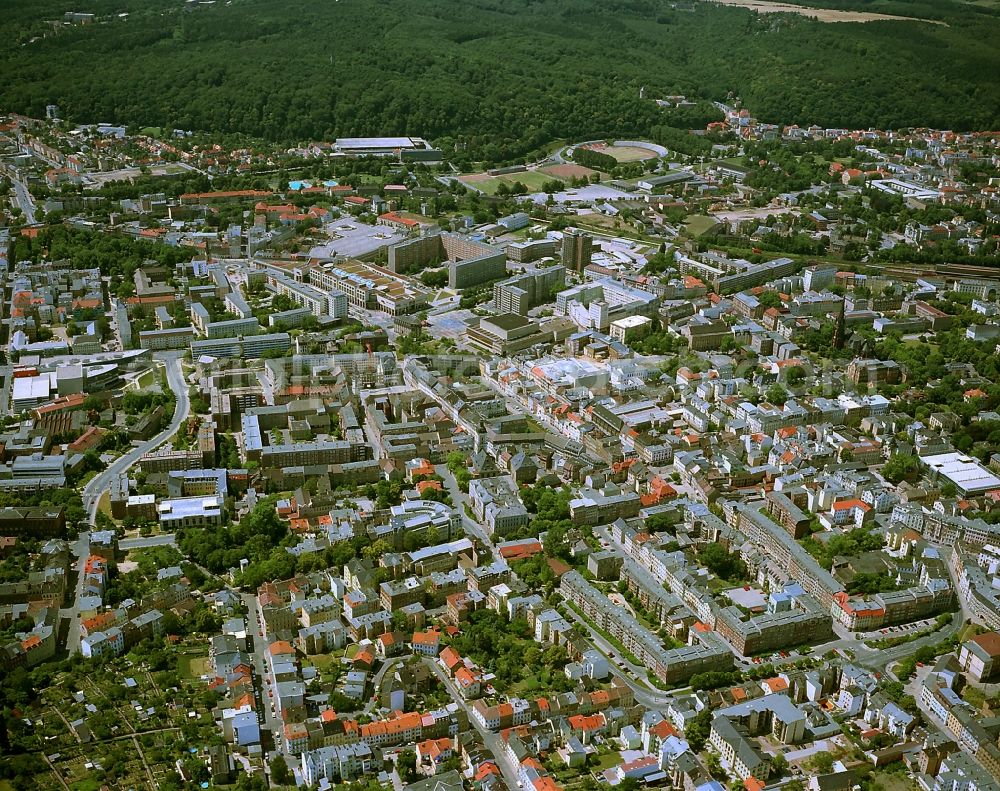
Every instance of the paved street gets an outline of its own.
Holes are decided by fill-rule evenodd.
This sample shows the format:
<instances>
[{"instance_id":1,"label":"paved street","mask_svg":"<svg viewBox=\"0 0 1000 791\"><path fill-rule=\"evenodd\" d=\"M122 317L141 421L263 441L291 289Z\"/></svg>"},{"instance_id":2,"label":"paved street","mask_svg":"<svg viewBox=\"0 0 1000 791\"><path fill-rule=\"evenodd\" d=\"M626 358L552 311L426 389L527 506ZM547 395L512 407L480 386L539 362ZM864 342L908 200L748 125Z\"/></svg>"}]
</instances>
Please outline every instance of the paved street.
<instances>
[{"instance_id":1,"label":"paved street","mask_svg":"<svg viewBox=\"0 0 1000 791\"><path fill-rule=\"evenodd\" d=\"M119 540L119 550L126 551L159 546L174 545L176 541L176 536L172 533L153 536L125 539Z\"/></svg>"},{"instance_id":2,"label":"paved street","mask_svg":"<svg viewBox=\"0 0 1000 791\"><path fill-rule=\"evenodd\" d=\"M114 477L127 471L142 455L155 449L167 441L187 418L190 408L187 385L184 381L180 353L168 352L159 356L165 363L168 384L176 397L176 410L169 426L152 439L139 445L118 458L105 470L93 478L84 488L82 495L83 505L89 516L89 522L92 526L96 518L97 507L101 496L108 488ZM80 601L82 590L82 573L89 551L90 531L83 531L72 546L77 579L72 606L59 611L61 616L70 620L67 638L67 650L71 655L79 650L80 640ZM125 541L121 548L135 548L161 545L172 541L173 535L146 538L132 539L136 544L130 547Z\"/></svg>"},{"instance_id":3,"label":"paved street","mask_svg":"<svg viewBox=\"0 0 1000 791\"><path fill-rule=\"evenodd\" d=\"M269 380L264 371L262 370L256 372L255 376L262 390L266 405L274 406L274 393Z\"/></svg>"},{"instance_id":4,"label":"paved street","mask_svg":"<svg viewBox=\"0 0 1000 791\"><path fill-rule=\"evenodd\" d=\"M188 386L183 377L182 352L164 352L156 355L165 365L167 381L176 398L176 407L173 418L168 426L153 438L136 446L117 459L105 470L93 478L84 488L82 495L84 507L88 513L92 525L96 516L97 506L101 496L109 487L114 478L130 469L143 455L156 449L170 438L188 417L190 410Z\"/></svg>"},{"instance_id":5,"label":"paved street","mask_svg":"<svg viewBox=\"0 0 1000 791\"><path fill-rule=\"evenodd\" d=\"M606 657L612 674L626 684L633 692L637 703L653 708L665 705L675 696L671 693L654 690L648 681L646 669L628 662L600 633L595 630L571 608L566 608L569 617L583 628L589 636L590 642ZM612 656L620 658L628 672L622 672L621 668Z\"/></svg>"},{"instance_id":6,"label":"paved street","mask_svg":"<svg viewBox=\"0 0 1000 791\"><path fill-rule=\"evenodd\" d=\"M478 732L486 748L492 752L497 761L497 765L501 772L508 788L512 791L518 787L519 768L511 760L507 754L504 741L499 735L488 730L479 723L472 714L471 707L461 695L452 680L437 662L426 658L425 663L429 666L447 690L455 702L464 708L467 712L469 724Z\"/></svg>"},{"instance_id":7,"label":"paved street","mask_svg":"<svg viewBox=\"0 0 1000 791\"><path fill-rule=\"evenodd\" d=\"M454 505L461 515L463 527L467 535L479 539L489 547L494 558L498 560L498 553L495 545L483 526L468 515L465 506L471 506L468 494L462 491L455 477L444 463L435 466L435 472L441 476Z\"/></svg>"},{"instance_id":8,"label":"paved street","mask_svg":"<svg viewBox=\"0 0 1000 791\"><path fill-rule=\"evenodd\" d=\"M79 650L80 640L80 602L82 591L82 583L84 566L89 553L89 531L81 532L71 548L75 558L74 567L77 576L73 600L73 604L69 607L60 611L61 618L69 618L66 649L71 656Z\"/></svg>"},{"instance_id":9,"label":"paved street","mask_svg":"<svg viewBox=\"0 0 1000 791\"><path fill-rule=\"evenodd\" d=\"M268 696L268 675L267 654L269 642L268 638L259 634L262 630L258 621L256 597L253 593L239 594L247 610L247 632L253 647L251 653L254 665L255 689L257 700L257 709L260 716L261 729L269 731L274 738L282 734L282 724L271 708L272 697ZM271 751L268 755L273 756L275 751ZM262 734L262 742L266 741Z\"/></svg>"},{"instance_id":10,"label":"paved street","mask_svg":"<svg viewBox=\"0 0 1000 791\"><path fill-rule=\"evenodd\" d=\"M379 706L379 694L383 678L386 674L405 662L410 657L393 657L385 660L370 681L373 693L373 698L367 702L364 708L364 713L370 716Z\"/></svg>"},{"instance_id":11,"label":"paved street","mask_svg":"<svg viewBox=\"0 0 1000 791\"><path fill-rule=\"evenodd\" d=\"M962 628L965 620L961 612L954 614L951 623L941 630L917 639L892 648L876 650L856 643L852 648L861 649L868 654L860 653L856 660L858 664L872 669L885 670L892 664L914 654L920 648L936 644L958 633Z\"/></svg>"},{"instance_id":12,"label":"paved street","mask_svg":"<svg viewBox=\"0 0 1000 791\"><path fill-rule=\"evenodd\" d=\"M15 198L19 207L21 208L25 222L29 225L33 225L36 221L35 206L34 200L30 193L26 184L19 178L12 179Z\"/></svg>"},{"instance_id":13,"label":"paved street","mask_svg":"<svg viewBox=\"0 0 1000 791\"><path fill-rule=\"evenodd\" d=\"M0 417L6 416L10 411L11 378L13 370L13 366L9 365L0 366L0 396Z\"/></svg>"}]
</instances>

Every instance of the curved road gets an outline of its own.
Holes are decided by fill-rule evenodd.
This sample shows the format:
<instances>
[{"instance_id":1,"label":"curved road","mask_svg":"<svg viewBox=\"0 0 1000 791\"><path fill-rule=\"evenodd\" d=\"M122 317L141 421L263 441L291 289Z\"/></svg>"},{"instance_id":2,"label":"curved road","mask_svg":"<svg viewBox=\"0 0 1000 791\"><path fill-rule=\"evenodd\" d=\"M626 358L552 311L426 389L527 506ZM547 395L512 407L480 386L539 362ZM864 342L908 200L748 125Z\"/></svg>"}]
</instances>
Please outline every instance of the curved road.
<instances>
[{"instance_id":1,"label":"curved road","mask_svg":"<svg viewBox=\"0 0 1000 791\"><path fill-rule=\"evenodd\" d=\"M93 525L100 496L108 489L113 479L133 466L143 455L156 449L169 439L188 417L190 410L188 386L184 380L181 362L182 352L170 352L157 355L157 359L164 361L168 385L176 397L176 406L173 418L168 426L153 438L133 448L111 463L108 468L93 478L83 489L82 496L84 506Z\"/></svg>"},{"instance_id":2,"label":"curved road","mask_svg":"<svg viewBox=\"0 0 1000 791\"><path fill-rule=\"evenodd\" d=\"M127 471L143 455L156 449L170 438L188 417L190 409L188 387L184 379L182 365L183 352L166 352L155 357L164 362L168 385L176 398L175 412L169 426L150 440L142 443L115 460L107 469L97 475L86 485L81 493L84 508L88 514L88 523L93 526L101 495L108 489L113 478ZM82 592L83 569L89 552L89 530L80 533L72 546L76 558L77 582L72 606L60 612L60 616L70 620L67 637L67 651L72 654L79 650L80 635L79 604Z\"/></svg>"}]
</instances>

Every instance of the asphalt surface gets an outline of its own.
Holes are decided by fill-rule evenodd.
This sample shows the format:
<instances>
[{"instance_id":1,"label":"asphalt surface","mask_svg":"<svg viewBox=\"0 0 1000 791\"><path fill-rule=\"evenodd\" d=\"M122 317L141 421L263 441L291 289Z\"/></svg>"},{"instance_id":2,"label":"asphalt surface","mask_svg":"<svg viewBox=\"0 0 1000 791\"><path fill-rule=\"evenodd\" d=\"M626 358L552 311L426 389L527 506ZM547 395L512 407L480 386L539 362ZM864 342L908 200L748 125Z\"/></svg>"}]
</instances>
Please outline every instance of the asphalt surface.
<instances>
[{"instance_id":1,"label":"asphalt surface","mask_svg":"<svg viewBox=\"0 0 1000 791\"><path fill-rule=\"evenodd\" d=\"M16 200L22 211L25 222L29 225L33 225L36 221L35 208L35 203L25 183L16 177L13 181L13 187Z\"/></svg>"},{"instance_id":2,"label":"asphalt surface","mask_svg":"<svg viewBox=\"0 0 1000 791\"><path fill-rule=\"evenodd\" d=\"M266 635L260 636L262 629L258 620L256 596L252 593L244 593L239 595L247 609L247 632L252 638L253 649L250 653L254 662L255 692L257 696L257 707L261 729L270 731L272 737L280 737L283 733L282 723L270 707L274 698L268 695L268 677L267 652L270 641ZM281 750L269 752L270 757Z\"/></svg>"},{"instance_id":3,"label":"asphalt surface","mask_svg":"<svg viewBox=\"0 0 1000 791\"><path fill-rule=\"evenodd\" d=\"M176 406L174 416L169 426L152 439L137 446L117 459L105 470L93 478L84 488L82 495L83 505L89 516L89 524L94 525L99 500L115 477L127 471L142 455L155 449L167 441L187 418L190 410L187 384L184 380L180 352L169 352L157 356L165 362L168 384L176 397ZM70 620L67 638L67 650L71 655L80 649L80 602L82 591L83 571L89 552L90 530L80 533L72 548L75 557L74 564L77 574L73 605L60 611L61 616ZM173 535L126 540L121 548L136 548L172 543ZM128 541L134 542L130 547Z\"/></svg>"},{"instance_id":4,"label":"asphalt surface","mask_svg":"<svg viewBox=\"0 0 1000 791\"><path fill-rule=\"evenodd\" d=\"M80 602L82 591L83 570L89 553L89 532L81 532L72 547L75 558L74 565L77 577L73 603L69 608L60 611L60 616L69 619L69 627L67 635L67 651L71 655L79 651L80 643Z\"/></svg>"},{"instance_id":5,"label":"asphalt surface","mask_svg":"<svg viewBox=\"0 0 1000 791\"><path fill-rule=\"evenodd\" d=\"M435 472L442 477L444 484L452 500L453 505L460 512L464 531L470 538L477 538L489 547L494 559L499 559L496 547L485 528L469 516L465 508L467 504L471 510L471 503L468 495L461 490L455 477L445 464L435 465Z\"/></svg>"},{"instance_id":6,"label":"asphalt surface","mask_svg":"<svg viewBox=\"0 0 1000 791\"><path fill-rule=\"evenodd\" d=\"M182 352L163 352L155 356L165 363L167 381L176 398L176 406L173 418L168 426L153 438L136 446L111 463L108 468L93 478L83 489L82 496L84 507L88 513L92 525L96 517L97 507L101 496L110 486L112 480L128 470L145 454L155 450L168 440L187 419L190 412L188 385L184 380L182 366Z\"/></svg>"},{"instance_id":7,"label":"asphalt surface","mask_svg":"<svg viewBox=\"0 0 1000 791\"><path fill-rule=\"evenodd\" d=\"M595 648L606 656L612 674L628 686L633 692L636 702L649 708L656 708L664 706L674 698L674 694L661 691L653 691L646 678L647 669L629 662L600 633L595 630L571 608L566 608L567 615L585 630ZM612 656L621 661L628 672L623 672L617 661Z\"/></svg>"},{"instance_id":8,"label":"asphalt surface","mask_svg":"<svg viewBox=\"0 0 1000 791\"><path fill-rule=\"evenodd\" d=\"M455 702L466 710L469 723L479 734L485 747L495 756L497 765L500 770L508 788L512 791L518 787L519 767L512 762L506 751L506 745L500 735L488 730L473 716L471 707L466 700L462 697L454 683L438 662L426 658L426 663L432 670L447 690Z\"/></svg>"},{"instance_id":9,"label":"asphalt surface","mask_svg":"<svg viewBox=\"0 0 1000 791\"><path fill-rule=\"evenodd\" d=\"M174 545L176 541L176 535L171 533L152 536L127 539L123 539L119 541L119 550L124 551L160 546Z\"/></svg>"}]
</instances>

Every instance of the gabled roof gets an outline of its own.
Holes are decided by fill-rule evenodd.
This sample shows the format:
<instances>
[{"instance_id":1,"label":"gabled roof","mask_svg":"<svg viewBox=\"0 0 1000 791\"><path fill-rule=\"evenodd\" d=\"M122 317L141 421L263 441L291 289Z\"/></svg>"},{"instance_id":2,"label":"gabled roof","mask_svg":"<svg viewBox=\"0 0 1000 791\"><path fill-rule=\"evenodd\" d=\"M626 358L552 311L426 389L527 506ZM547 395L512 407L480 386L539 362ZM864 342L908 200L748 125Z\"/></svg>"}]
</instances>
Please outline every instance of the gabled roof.
<instances>
[{"instance_id":1,"label":"gabled roof","mask_svg":"<svg viewBox=\"0 0 1000 791\"><path fill-rule=\"evenodd\" d=\"M969 641L974 643L987 655L991 658L1000 657L1000 632L994 631L974 636Z\"/></svg>"}]
</instances>

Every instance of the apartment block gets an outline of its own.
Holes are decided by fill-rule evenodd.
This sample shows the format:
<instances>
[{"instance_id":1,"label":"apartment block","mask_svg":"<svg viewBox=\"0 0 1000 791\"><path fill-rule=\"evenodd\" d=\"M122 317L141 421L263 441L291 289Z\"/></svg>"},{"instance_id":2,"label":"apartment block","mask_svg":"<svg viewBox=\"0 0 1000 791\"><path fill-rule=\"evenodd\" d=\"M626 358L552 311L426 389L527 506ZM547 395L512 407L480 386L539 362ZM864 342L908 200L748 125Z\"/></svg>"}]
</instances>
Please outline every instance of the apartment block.
<instances>
[{"instance_id":1,"label":"apartment block","mask_svg":"<svg viewBox=\"0 0 1000 791\"><path fill-rule=\"evenodd\" d=\"M279 333L263 334L230 338L193 340L190 345L192 358L196 360L203 356L252 359L261 357L267 352L284 352L291 348L291 338L287 333Z\"/></svg>"},{"instance_id":2,"label":"apartment block","mask_svg":"<svg viewBox=\"0 0 1000 791\"><path fill-rule=\"evenodd\" d=\"M620 518L630 518L638 515L641 508L641 498L635 491L624 491L613 485L608 485L603 490L581 489L578 496L569 502L571 518L574 523L591 525L608 524Z\"/></svg>"},{"instance_id":3,"label":"apartment block","mask_svg":"<svg viewBox=\"0 0 1000 791\"><path fill-rule=\"evenodd\" d=\"M256 335L260 330L260 324L256 318L252 317L213 322L209 322L204 325L204 331L205 337L211 339L239 337L245 335Z\"/></svg>"},{"instance_id":4,"label":"apartment block","mask_svg":"<svg viewBox=\"0 0 1000 791\"><path fill-rule=\"evenodd\" d=\"M421 309L429 303L430 291L409 278L392 270L369 263L353 260L347 260L334 263L324 263L309 269L307 274L310 283L328 291L340 291L345 295L349 304L369 310L378 310L392 316L404 315Z\"/></svg>"},{"instance_id":5,"label":"apartment block","mask_svg":"<svg viewBox=\"0 0 1000 791\"><path fill-rule=\"evenodd\" d=\"M561 256L563 265L566 269L578 272L582 272L590 264L592 259L593 239L590 235L579 231L566 230L563 235L561 246Z\"/></svg>"},{"instance_id":6,"label":"apartment block","mask_svg":"<svg viewBox=\"0 0 1000 791\"><path fill-rule=\"evenodd\" d=\"M496 310L500 313L509 313L525 316L531 308L549 301L555 291L563 288L565 283L565 266L553 266L547 268L525 273L494 284L493 299Z\"/></svg>"},{"instance_id":7,"label":"apartment block","mask_svg":"<svg viewBox=\"0 0 1000 791\"><path fill-rule=\"evenodd\" d=\"M155 351L182 349L188 347L194 337L194 330L190 327L174 328L158 330L139 331L139 348Z\"/></svg>"},{"instance_id":8,"label":"apartment block","mask_svg":"<svg viewBox=\"0 0 1000 791\"><path fill-rule=\"evenodd\" d=\"M538 240L527 240L523 242L513 242L508 244L505 249L508 259L517 263L529 263L543 258L555 256L556 243L548 239L540 239Z\"/></svg>"},{"instance_id":9,"label":"apartment block","mask_svg":"<svg viewBox=\"0 0 1000 791\"><path fill-rule=\"evenodd\" d=\"M1000 670L1000 632L994 631L974 636L962 644L959 654L959 663L964 671L970 675L976 682L987 682L994 678Z\"/></svg>"},{"instance_id":10,"label":"apartment block","mask_svg":"<svg viewBox=\"0 0 1000 791\"><path fill-rule=\"evenodd\" d=\"M787 647L822 642L832 637L832 618L829 611L825 610L798 585L793 583L769 596L767 612L758 615L748 614L735 605L721 608L716 613L715 627L719 634L744 656L779 650Z\"/></svg>"},{"instance_id":11,"label":"apartment block","mask_svg":"<svg viewBox=\"0 0 1000 791\"><path fill-rule=\"evenodd\" d=\"M456 289L467 288L501 278L506 272L506 256L503 250L463 235L451 233L431 233L390 246L388 252L388 267L392 272L403 274L448 261L449 288Z\"/></svg>"},{"instance_id":12,"label":"apartment block","mask_svg":"<svg viewBox=\"0 0 1000 791\"><path fill-rule=\"evenodd\" d=\"M287 296L300 306L309 309L316 318L345 319L348 314L348 299L345 293L336 288L322 289L308 283L302 282L270 268L267 275L268 285L277 293Z\"/></svg>"},{"instance_id":13,"label":"apartment block","mask_svg":"<svg viewBox=\"0 0 1000 791\"><path fill-rule=\"evenodd\" d=\"M265 469L290 467L308 465L322 465L341 464L358 461L362 461L372 458L372 450L367 442L356 443L347 441L327 441L323 442L307 442L286 444L263 447L260 452L260 466Z\"/></svg>"},{"instance_id":14,"label":"apartment block","mask_svg":"<svg viewBox=\"0 0 1000 791\"><path fill-rule=\"evenodd\" d=\"M655 636L624 609L612 603L605 594L595 588L576 570L565 573L561 578L560 590L564 597L576 607L599 628L618 640L663 682L681 684L697 673L731 669L733 661L732 654L719 637L711 632L695 632L694 643L668 651Z\"/></svg>"}]
</instances>

